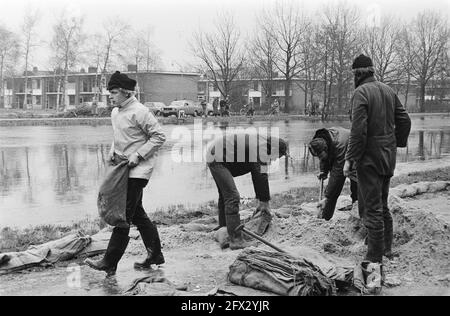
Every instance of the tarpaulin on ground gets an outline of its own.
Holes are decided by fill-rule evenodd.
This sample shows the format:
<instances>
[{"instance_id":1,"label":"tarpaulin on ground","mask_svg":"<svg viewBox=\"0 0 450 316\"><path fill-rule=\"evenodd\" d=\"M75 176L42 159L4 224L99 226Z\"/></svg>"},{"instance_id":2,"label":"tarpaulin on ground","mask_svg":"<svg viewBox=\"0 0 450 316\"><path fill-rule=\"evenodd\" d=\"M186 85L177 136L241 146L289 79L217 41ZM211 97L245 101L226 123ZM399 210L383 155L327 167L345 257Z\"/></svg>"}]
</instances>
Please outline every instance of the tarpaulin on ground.
<instances>
[{"instance_id":1,"label":"tarpaulin on ground","mask_svg":"<svg viewBox=\"0 0 450 316\"><path fill-rule=\"evenodd\" d=\"M335 282L324 274L319 267L305 258L297 258L285 253L267 251L249 248L241 252L235 261L230 267L230 271L228 277L230 281L235 284L282 295L293 296L330 296L336 294L336 289Z\"/></svg>"},{"instance_id":2,"label":"tarpaulin on ground","mask_svg":"<svg viewBox=\"0 0 450 316\"><path fill-rule=\"evenodd\" d=\"M44 264L50 264L71 259L77 256L91 242L91 238L80 232L78 232L60 239L36 246L30 246L26 251L6 253L0 254L0 274L5 274Z\"/></svg>"},{"instance_id":3,"label":"tarpaulin on ground","mask_svg":"<svg viewBox=\"0 0 450 316\"><path fill-rule=\"evenodd\" d=\"M126 209L127 191L129 171L128 165L128 161L124 160L118 164L110 167L102 184L100 187L97 202L98 209L100 217L107 223L112 226L127 228L130 227L126 220Z\"/></svg>"}]
</instances>

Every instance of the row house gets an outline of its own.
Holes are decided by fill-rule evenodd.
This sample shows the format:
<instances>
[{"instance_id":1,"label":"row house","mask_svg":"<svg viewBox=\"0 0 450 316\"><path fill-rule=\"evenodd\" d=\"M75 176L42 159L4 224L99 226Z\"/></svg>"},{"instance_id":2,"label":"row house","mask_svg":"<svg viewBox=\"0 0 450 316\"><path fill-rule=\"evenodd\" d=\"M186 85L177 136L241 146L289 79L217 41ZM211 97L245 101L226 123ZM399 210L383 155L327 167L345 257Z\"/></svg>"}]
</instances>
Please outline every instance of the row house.
<instances>
[{"instance_id":1,"label":"row house","mask_svg":"<svg viewBox=\"0 0 450 316\"><path fill-rule=\"evenodd\" d=\"M32 72L28 73L27 87L25 90L25 76L20 76L4 79L2 101L0 107L23 109L25 96L27 96L26 109L56 109L58 102L63 109L62 100L61 81L64 79L60 71L39 71L35 68ZM197 84L201 74L193 73L154 71L145 72L137 70L135 66L130 65L124 73L138 82L137 89L139 98L142 103L151 101L169 103L180 98L193 100L197 98ZM95 67L89 67L87 72L83 70L77 73L69 73L66 86L67 106L74 107L81 105L86 102L103 102L106 106L109 102L108 93L105 88L112 73L108 73L102 76Z\"/></svg>"}]
</instances>

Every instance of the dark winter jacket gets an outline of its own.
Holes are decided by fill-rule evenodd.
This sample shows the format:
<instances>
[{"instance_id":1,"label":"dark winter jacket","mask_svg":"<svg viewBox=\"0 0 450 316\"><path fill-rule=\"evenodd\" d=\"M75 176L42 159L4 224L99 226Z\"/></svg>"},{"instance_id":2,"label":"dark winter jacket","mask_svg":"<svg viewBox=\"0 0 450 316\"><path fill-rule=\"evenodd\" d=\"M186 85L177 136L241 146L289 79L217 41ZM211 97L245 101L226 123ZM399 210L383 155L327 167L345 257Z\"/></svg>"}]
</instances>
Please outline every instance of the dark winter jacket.
<instances>
[{"instance_id":1,"label":"dark winter jacket","mask_svg":"<svg viewBox=\"0 0 450 316\"><path fill-rule=\"evenodd\" d=\"M327 187L325 191L325 197L328 199L326 207L327 208L334 210L338 198L341 193L345 181L345 177L343 173L343 169L345 162L345 158L350 132L348 129L332 127L334 128L326 128L318 130L312 139L321 138L327 142L328 152L328 156L326 160L320 160L320 171L326 173L330 173L330 175ZM357 182L355 169L351 173L349 178L353 181Z\"/></svg>"},{"instance_id":2,"label":"dark winter jacket","mask_svg":"<svg viewBox=\"0 0 450 316\"><path fill-rule=\"evenodd\" d=\"M373 168L380 176L393 176L396 163L396 157L397 147L406 147L411 127L411 121L406 111L402 105L395 92L388 86L378 81L373 77L369 77L362 82L355 91L352 98L352 125L348 148L346 155L346 159L356 163L357 168Z\"/></svg>"},{"instance_id":3,"label":"dark winter jacket","mask_svg":"<svg viewBox=\"0 0 450 316\"><path fill-rule=\"evenodd\" d=\"M208 163L221 163L229 170L233 177L237 177L251 172L254 189L257 197L260 201L270 201L270 195L268 177L268 166L270 160L274 160L287 153L279 144L280 140L277 138L268 139L267 137L260 135L235 132L237 133L228 133L221 137L218 137L208 145L206 156ZM277 148L272 148L271 144L276 144ZM286 144L284 140L280 141Z\"/></svg>"}]
</instances>

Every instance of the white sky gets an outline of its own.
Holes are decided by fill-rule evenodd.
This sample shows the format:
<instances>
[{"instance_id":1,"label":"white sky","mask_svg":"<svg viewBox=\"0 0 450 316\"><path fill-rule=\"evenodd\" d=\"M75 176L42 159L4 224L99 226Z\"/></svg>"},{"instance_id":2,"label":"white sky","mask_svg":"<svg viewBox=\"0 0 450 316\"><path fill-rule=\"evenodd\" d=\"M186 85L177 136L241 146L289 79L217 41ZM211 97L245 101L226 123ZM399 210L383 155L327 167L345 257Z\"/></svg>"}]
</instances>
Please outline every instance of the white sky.
<instances>
[{"instance_id":1,"label":"white sky","mask_svg":"<svg viewBox=\"0 0 450 316\"><path fill-rule=\"evenodd\" d=\"M103 19L108 16L120 16L136 29L143 28L147 25L152 25L154 29L153 39L156 46L162 53L162 58L166 68L177 68L185 63L194 61L190 55L188 43L194 31L198 30L200 26L210 28L218 12L226 11L234 14L243 35L252 31L255 14L261 9L271 5L277 0L0 0L0 23L15 31L18 30L23 19L24 12L27 7L37 8L43 16L40 25L40 32L43 40L50 41L52 37L51 27L56 17L65 7L69 7L74 14L82 14L85 18L85 29L91 34L100 31ZM383 14L393 14L403 19L410 19L423 9L433 9L450 16L450 0L346 0L351 4L357 5L362 11L367 13L374 8L378 10ZM336 2L340 0L299 0L307 10L316 11L325 3ZM32 63L42 68L47 63L48 50L41 47L34 55Z\"/></svg>"}]
</instances>

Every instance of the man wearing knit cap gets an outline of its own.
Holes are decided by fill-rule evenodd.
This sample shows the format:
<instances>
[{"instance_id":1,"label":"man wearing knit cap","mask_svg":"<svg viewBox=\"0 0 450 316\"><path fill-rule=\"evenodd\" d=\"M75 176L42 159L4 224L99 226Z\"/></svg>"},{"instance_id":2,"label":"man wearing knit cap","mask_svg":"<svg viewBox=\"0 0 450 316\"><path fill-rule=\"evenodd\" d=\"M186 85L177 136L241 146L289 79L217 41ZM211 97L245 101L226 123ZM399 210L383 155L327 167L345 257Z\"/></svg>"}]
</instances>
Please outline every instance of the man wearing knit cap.
<instances>
[{"instance_id":1,"label":"man wearing knit cap","mask_svg":"<svg viewBox=\"0 0 450 316\"><path fill-rule=\"evenodd\" d=\"M135 263L135 268L149 269L152 264L163 264L165 260L162 253L159 235L155 224L150 221L142 205L143 190L148 183L152 173L159 148L163 145L166 139L161 127L152 113L135 98L135 91L136 81L117 71L111 77L107 88L110 93L110 99L114 108L111 115L114 139L110 150L109 159L112 164L118 163L122 160L128 160L129 173L126 206L126 218L128 223L136 225L139 231L148 253L147 259L140 263ZM115 274L117 266L128 245L130 228L114 227L104 258L98 261L88 259L84 261L92 268L103 271L110 275Z\"/></svg>"},{"instance_id":2,"label":"man wearing knit cap","mask_svg":"<svg viewBox=\"0 0 450 316\"><path fill-rule=\"evenodd\" d=\"M392 217L388 208L388 197L390 181L395 169L397 147L406 147L411 127L411 121L394 90L385 84L376 80L374 76L374 68L371 58L361 54L354 61L352 67L354 75L355 89L352 98L352 124L348 147L345 159L344 175L349 175L351 167L356 167L358 182L358 192L359 212L364 224L368 231L368 250L363 264L372 263L379 264L380 270L383 256L390 258L392 254L393 225Z\"/></svg>"},{"instance_id":3,"label":"man wearing knit cap","mask_svg":"<svg viewBox=\"0 0 450 316\"><path fill-rule=\"evenodd\" d=\"M328 178L328 172L330 176L325 192L325 196L323 200L319 201L318 206L319 210L318 217L329 221L333 216L338 198L343 188L346 178L343 173L343 170L350 132L348 129L334 127L330 128L325 128L317 130L312 140L308 145L310 153L314 156L319 158L320 162L320 173L318 177L321 181ZM350 183L352 203L357 200L357 184L356 171L353 169L350 175Z\"/></svg>"}]
</instances>

